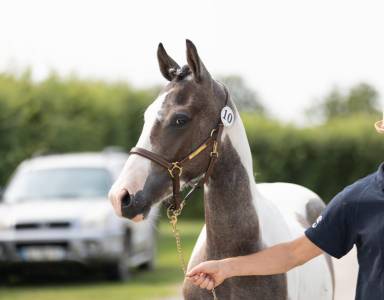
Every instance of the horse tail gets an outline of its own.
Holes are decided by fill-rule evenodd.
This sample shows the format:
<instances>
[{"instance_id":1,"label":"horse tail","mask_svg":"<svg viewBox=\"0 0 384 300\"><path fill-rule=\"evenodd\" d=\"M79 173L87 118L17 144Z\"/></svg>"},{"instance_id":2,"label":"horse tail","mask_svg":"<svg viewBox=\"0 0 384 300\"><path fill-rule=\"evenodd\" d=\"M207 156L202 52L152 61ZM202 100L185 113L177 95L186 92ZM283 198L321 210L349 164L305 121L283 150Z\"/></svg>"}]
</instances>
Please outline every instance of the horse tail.
<instances>
[{"instance_id":1,"label":"horse tail","mask_svg":"<svg viewBox=\"0 0 384 300\"><path fill-rule=\"evenodd\" d=\"M308 201L306 205L306 218L309 224L311 224L311 225L316 222L317 219L320 215L326 206L324 202L319 198L313 198Z\"/></svg>"}]
</instances>

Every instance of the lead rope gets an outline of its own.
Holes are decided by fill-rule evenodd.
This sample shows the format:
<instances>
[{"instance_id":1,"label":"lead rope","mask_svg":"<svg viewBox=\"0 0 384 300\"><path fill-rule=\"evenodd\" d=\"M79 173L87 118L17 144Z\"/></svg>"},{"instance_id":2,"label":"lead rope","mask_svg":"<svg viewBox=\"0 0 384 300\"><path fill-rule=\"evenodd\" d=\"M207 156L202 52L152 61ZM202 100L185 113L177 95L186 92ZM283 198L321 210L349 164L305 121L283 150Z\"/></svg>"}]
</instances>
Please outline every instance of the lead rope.
<instances>
[{"instance_id":1,"label":"lead rope","mask_svg":"<svg viewBox=\"0 0 384 300\"><path fill-rule=\"evenodd\" d=\"M181 213L183 208L184 207L186 198L184 198L180 205L179 209L174 210L169 207L167 210L167 216L170 221L171 227L172 225L172 230L175 237L176 243L176 250L177 250L181 266L184 276L186 273L186 266L184 257L182 249L181 239L179 230L177 229L178 217ZM213 296L213 300L218 300L214 287L211 291Z\"/></svg>"}]
</instances>

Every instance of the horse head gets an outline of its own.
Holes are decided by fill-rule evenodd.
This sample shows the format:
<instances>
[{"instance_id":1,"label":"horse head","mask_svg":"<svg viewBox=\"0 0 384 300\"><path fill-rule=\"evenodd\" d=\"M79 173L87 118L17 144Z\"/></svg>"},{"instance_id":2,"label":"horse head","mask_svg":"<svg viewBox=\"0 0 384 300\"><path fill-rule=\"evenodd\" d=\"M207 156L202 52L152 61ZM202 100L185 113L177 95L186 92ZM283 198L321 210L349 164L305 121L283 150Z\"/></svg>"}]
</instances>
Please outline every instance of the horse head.
<instances>
[{"instance_id":1,"label":"horse head","mask_svg":"<svg viewBox=\"0 0 384 300\"><path fill-rule=\"evenodd\" d=\"M186 40L187 65L181 67L167 54L161 42L158 47L157 54L160 71L168 82L159 95L147 109L144 114L144 125L139 139L136 146L155 154L169 162L179 161L191 154L210 134L217 125L220 119L220 112L225 103L227 95L224 87L212 78L200 58L195 46L191 41ZM130 155L121 173L109 192L109 198L117 215L126 217L135 221L142 221L148 214L152 205L168 198L172 195L172 181L168 170L152 160L139 155ZM203 155L197 155L185 165L180 173L180 183L181 187L200 176L206 171L210 163L209 151Z\"/></svg>"}]
</instances>

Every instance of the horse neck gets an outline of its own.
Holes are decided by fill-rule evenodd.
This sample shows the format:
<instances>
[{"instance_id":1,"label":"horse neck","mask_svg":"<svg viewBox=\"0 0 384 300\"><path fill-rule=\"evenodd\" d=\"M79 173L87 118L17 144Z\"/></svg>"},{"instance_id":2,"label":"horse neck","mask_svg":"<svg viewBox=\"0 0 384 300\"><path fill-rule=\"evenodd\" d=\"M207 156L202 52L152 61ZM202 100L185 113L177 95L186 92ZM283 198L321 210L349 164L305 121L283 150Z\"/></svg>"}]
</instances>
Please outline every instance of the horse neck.
<instances>
[{"instance_id":1,"label":"horse neck","mask_svg":"<svg viewBox=\"0 0 384 300\"><path fill-rule=\"evenodd\" d=\"M225 129L222 138L219 157L204 193L204 201L205 217L207 236L207 255L209 259L216 259L232 255L245 255L259 250L261 246L259 224L257 213L253 203L253 198L259 196L254 182L251 152L249 146L244 127L237 111L237 118L233 126Z\"/></svg>"}]
</instances>

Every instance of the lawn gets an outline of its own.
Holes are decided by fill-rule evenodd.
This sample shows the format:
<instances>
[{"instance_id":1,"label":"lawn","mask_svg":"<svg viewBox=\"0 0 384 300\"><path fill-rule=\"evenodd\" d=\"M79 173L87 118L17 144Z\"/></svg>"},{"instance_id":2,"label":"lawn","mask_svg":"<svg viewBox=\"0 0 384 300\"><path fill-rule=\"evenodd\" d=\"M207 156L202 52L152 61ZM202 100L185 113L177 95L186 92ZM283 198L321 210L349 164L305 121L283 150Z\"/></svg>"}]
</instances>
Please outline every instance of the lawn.
<instances>
[{"instance_id":1,"label":"lawn","mask_svg":"<svg viewBox=\"0 0 384 300\"><path fill-rule=\"evenodd\" d=\"M159 236L158 253L155 270L150 272L146 271L134 271L132 279L125 283L114 283L99 279L83 281L48 282L37 284L25 282L10 284L6 286L0 286L0 300L100 300L123 300L138 299L142 300L153 299L165 299L169 296L177 296L181 284L183 280L183 274L181 270L170 225L167 221L161 221L159 227ZM186 259L188 260L194 244L202 225L202 221L185 221L181 218L179 226L182 237L183 247Z\"/></svg>"}]
</instances>

